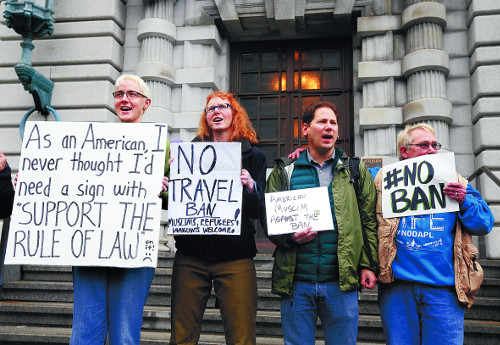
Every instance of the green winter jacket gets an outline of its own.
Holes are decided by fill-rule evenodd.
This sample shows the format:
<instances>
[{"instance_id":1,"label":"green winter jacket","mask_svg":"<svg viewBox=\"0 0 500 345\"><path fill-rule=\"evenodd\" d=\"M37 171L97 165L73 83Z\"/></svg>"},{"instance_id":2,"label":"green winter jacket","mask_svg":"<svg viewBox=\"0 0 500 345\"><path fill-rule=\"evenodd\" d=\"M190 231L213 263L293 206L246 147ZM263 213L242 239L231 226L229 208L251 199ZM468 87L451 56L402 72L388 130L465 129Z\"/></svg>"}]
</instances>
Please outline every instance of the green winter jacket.
<instances>
[{"instance_id":1,"label":"green winter jacket","mask_svg":"<svg viewBox=\"0 0 500 345\"><path fill-rule=\"evenodd\" d=\"M343 153L335 168L332 186L332 191L334 202L335 217L338 225L338 243L339 283L340 289L344 291L351 291L359 288L359 272L364 268L369 269L376 273L378 269L377 244L377 225L375 209L376 201L376 191L372 176L362 161L359 167L360 172L359 185L359 209L354 189L350 180L350 174L347 155ZM292 286L296 267L297 249L297 244L286 235L268 236L272 242L277 246L274 253L274 263L272 277L272 292L281 295L292 295ZM277 192L291 189L289 179L295 166L292 160L285 158L276 159L276 165L269 177L266 184L266 192ZM303 152L299 160L305 160L306 152ZM366 240L363 239L363 229Z\"/></svg>"}]
</instances>

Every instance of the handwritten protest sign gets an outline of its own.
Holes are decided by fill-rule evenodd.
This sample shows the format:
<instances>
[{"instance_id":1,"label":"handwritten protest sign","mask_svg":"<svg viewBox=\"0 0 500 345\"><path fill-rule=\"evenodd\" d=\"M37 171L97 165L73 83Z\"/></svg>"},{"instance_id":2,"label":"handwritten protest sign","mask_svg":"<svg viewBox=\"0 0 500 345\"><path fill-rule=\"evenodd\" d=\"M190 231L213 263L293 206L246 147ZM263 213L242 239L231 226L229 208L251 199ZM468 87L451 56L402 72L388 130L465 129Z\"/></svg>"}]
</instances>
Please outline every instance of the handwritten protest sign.
<instances>
[{"instance_id":1,"label":"handwritten protest sign","mask_svg":"<svg viewBox=\"0 0 500 345\"><path fill-rule=\"evenodd\" d=\"M165 125L155 124L81 123L73 122L27 122L20 161L14 208L11 220L6 259L8 264L138 267L156 267L161 207L161 201L158 197L161 187L164 167L167 129Z\"/></svg>"},{"instance_id":2,"label":"handwritten protest sign","mask_svg":"<svg viewBox=\"0 0 500 345\"><path fill-rule=\"evenodd\" d=\"M241 143L233 143L196 142L198 143L172 143L170 157L174 159L170 167L168 227L167 233L177 235L187 234L212 235L239 235L241 226L241 208L242 198L241 169Z\"/></svg>"},{"instance_id":3,"label":"handwritten protest sign","mask_svg":"<svg viewBox=\"0 0 500 345\"><path fill-rule=\"evenodd\" d=\"M276 235L296 232L311 226L313 231L333 230L333 223L327 187L318 187L312 188L289 191L270 193L265 193L268 233L270 235Z\"/></svg>"},{"instance_id":4,"label":"handwritten protest sign","mask_svg":"<svg viewBox=\"0 0 500 345\"><path fill-rule=\"evenodd\" d=\"M382 199L382 210L384 218L400 217L404 216L428 214L458 211L459 207L457 202L444 194L443 189L448 183L457 180L455 168L455 161L453 153L444 153L442 154L433 154L405 160L392 164L383 167Z\"/></svg>"}]
</instances>

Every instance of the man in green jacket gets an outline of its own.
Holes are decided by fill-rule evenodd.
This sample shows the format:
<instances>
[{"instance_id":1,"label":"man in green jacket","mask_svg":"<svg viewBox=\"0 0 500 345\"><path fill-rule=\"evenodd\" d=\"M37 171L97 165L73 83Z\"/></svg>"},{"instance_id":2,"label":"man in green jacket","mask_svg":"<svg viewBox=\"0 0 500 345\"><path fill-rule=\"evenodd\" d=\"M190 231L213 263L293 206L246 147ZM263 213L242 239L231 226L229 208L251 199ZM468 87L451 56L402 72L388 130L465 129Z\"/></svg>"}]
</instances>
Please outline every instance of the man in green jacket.
<instances>
[{"instance_id":1,"label":"man in green jacket","mask_svg":"<svg viewBox=\"0 0 500 345\"><path fill-rule=\"evenodd\" d=\"M358 183L359 193L357 198L351 177L347 155L334 145L338 137L337 107L329 102L318 102L307 108L303 117L302 134L307 138L308 147L295 162L287 159L279 159L267 182L266 192L273 192L326 186L328 188L334 228L330 230L317 232L310 227L291 234L270 236L271 241L276 244L273 272L273 292L282 296L281 303L281 318L285 344L315 345L315 332L318 315L321 320L326 344L356 345L358 317L358 287L374 289L376 281L376 272L378 267L377 250L377 225L375 212L376 192L373 180L365 165L361 162L359 168L360 175Z\"/></svg>"}]
</instances>

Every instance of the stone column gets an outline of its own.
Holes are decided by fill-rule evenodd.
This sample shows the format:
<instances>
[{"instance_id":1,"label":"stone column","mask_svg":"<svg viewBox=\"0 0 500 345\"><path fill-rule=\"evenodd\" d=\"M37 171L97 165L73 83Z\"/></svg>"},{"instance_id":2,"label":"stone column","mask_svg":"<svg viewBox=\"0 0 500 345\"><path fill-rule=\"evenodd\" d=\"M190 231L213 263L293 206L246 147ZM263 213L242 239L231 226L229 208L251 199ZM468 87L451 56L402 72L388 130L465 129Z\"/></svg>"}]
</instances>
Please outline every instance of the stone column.
<instances>
[{"instance_id":1,"label":"stone column","mask_svg":"<svg viewBox=\"0 0 500 345\"><path fill-rule=\"evenodd\" d=\"M407 102L403 108L403 122L406 124L423 121L432 126L436 131L436 138L446 149L450 149L448 127L452 120L452 106L446 95L446 76L449 72L449 56L443 49L443 29L446 25L446 11L445 6L437 2L417 0L407 0L407 6L402 15L402 28L406 30L406 54L402 60L402 73L407 81Z\"/></svg>"},{"instance_id":2,"label":"stone column","mask_svg":"<svg viewBox=\"0 0 500 345\"><path fill-rule=\"evenodd\" d=\"M152 111L154 114L152 121L157 120L158 117L163 118L164 123L170 115L171 89L175 81L175 70L173 66L173 44L176 40L176 27L173 21L173 11L176 0L149 0L145 2L145 18L138 23L137 38L141 45L141 50L140 61L136 67L136 73L145 80L151 90L152 108L159 108Z\"/></svg>"},{"instance_id":3,"label":"stone column","mask_svg":"<svg viewBox=\"0 0 500 345\"><path fill-rule=\"evenodd\" d=\"M167 123L170 129L172 124L171 103L172 86L175 82L175 70L173 66L173 44L176 40L176 27L173 21L173 17L174 7L176 0L147 0L145 3L145 18L138 23L137 38L141 45L141 51L140 60L136 67L136 74L143 78L150 89L151 93L152 104L147 114L146 121ZM163 210L160 233L159 251L171 251L173 248L173 238L166 236L167 216L167 212Z\"/></svg>"},{"instance_id":4,"label":"stone column","mask_svg":"<svg viewBox=\"0 0 500 345\"><path fill-rule=\"evenodd\" d=\"M468 26L467 47L470 58L471 90L473 134L473 149L475 157L474 171L476 171L484 167L491 169L494 175L500 178L500 90L500 37L499 33L500 23L500 2L495 0L470 0L469 2L467 22ZM476 186L480 191L483 197L488 203L494 214L496 223L491 233L484 238L487 259L500 259L500 188L484 173L479 176L479 182Z\"/></svg>"},{"instance_id":5,"label":"stone column","mask_svg":"<svg viewBox=\"0 0 500 345\"><path fill-rule=\"evenodd\" d=\"M401 75L401 61L397 59L397 52L395 52L395 31L399 30L401 26L400 16L391 15L358 18L358 33L361 37L361 61L358 65L358 78L359 86L362 90L362 106L359 110L360 131L364 138L364 156L387 156L385 163L388 163L387 159L394 160L397 155L396 148L396 125L402 124L402 108L397 106L397 80Z\"/></svg>"}]
</instances>

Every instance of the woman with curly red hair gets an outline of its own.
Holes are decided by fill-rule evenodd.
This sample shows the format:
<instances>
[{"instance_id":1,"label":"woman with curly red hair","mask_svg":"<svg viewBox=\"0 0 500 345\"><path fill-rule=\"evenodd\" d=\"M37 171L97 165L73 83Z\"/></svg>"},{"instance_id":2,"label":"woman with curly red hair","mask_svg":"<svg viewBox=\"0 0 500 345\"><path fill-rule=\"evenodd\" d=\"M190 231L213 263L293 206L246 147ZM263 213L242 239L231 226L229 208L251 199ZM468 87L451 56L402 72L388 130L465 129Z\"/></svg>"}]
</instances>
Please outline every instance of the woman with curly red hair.
<instances>
[{"instance_id":1,"label":"woman with curly red hair","mask_svg":"<svg viewBox=\"0 0 500 345\"><path fill-rule=\"evenodd\" d=\"M225 133L231 134L231 139L225 141L240 141L245 138L254 144L258 143L257 135L251 124L250 120L246 111L236 99L233 94L225 91L218 91L210 94L207 98L207 108L211 100L214 104L224 100L227 102L219 104L228 104L232 111L232 115L231 122L232 130ZM208 139L202 141L215 141L213 138L213 132L219 130L216 128L212 129L209 125L208 121L208 117L214 113L214 111L208 114L204 111L200 120L199 128L197 134L198 137ZM219 110L222 110L219 106Z\"/></svg>"},{"instance_id":2,"label":"woman with curly red hair","mask_svg":"<svg viewBox=\"0 0 500 345\"><path fill-rule=\"evenodd\" d=\"M197 137L192 141L228 142L241 141L242 161L241 182L243 186L241 234L236 236L218 235L207 236L199 235L184 235L175 237L177 250L174 263L172 280L171 327L171 335L170 344L198 344L202 318L213 285L223 321L227 344L256 344L257 283L253 258L256 254L255 230L251 219L259 219L265 210L264 193L267 163L263 152L256 146L258 139L245 110L231 93L219 91L208 95L206 106L202 114Z\"/></svg>"}]
</instances>

